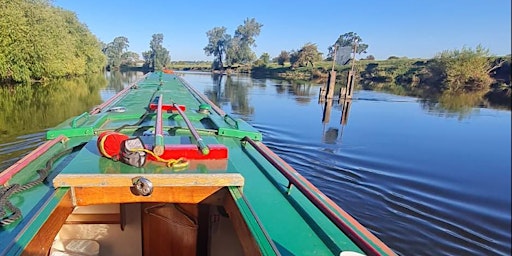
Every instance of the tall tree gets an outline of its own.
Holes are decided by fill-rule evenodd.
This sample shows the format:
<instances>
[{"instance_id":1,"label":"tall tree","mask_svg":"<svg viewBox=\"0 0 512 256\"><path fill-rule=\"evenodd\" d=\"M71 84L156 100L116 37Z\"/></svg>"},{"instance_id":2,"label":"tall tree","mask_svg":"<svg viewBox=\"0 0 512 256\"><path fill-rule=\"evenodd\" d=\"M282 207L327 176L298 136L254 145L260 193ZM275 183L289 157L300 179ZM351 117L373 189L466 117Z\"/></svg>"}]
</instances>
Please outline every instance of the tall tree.
<instances>
[{"instance_id":1,"label":"tall tree","mask_svg":"<svg viewBox=\"0 0 512 256\"><path fill-rule=\"evenodd\" d=\"M339 37L333 45L328 47L329 52L327 57L328 57L331 61L334 56L334 51L335 47L346 47L348 46L353 47L357 43L357 54L366 53L368 52L366 51L369 45L362 43L363 41L360 36L353 32L349 32L344 34L339 36Z\"/></svg>"},{"instance_id":2,"label":"tall tree","mask_svg":"<svg viewBox=\"0 0 512 256\"><path fill-rule=\"evenodd\" d=\"M255 41L255 37L259 35L261 28L263 25L259 23L253 18L251 19L247 18L244 22L244 24L239 26L238 27L233 38L228 46L228 49L226 53L226 63L227 61L229 66L235 63L239 63L244 64L252 61L256 59L256 54L252 51L251 47L256 46Z\"/></svg>"},{"instance_id":3,"label":"tall tree","mask_svg":"<svg viewBox=\"0 0 512 256\"><path fill-rule=\"evenodd\" d=\"M215 57L213 65L213 69L223 69L223 57L226 52L227 47L232 37L226 33L226 27L216 27L206 33L209 41L208 45L204 49L206 55L208 56L212 55Z\"/></svg>"},{"instance_id":4,"label":"tall tree","mask_svg":"<svg viewBox=\"0 0 512 256\"><path fill-rule=\"evenodd\" d=\"M117 69L121 66L122 62L122 56L124 52L126 52L129 46L129 42L127 38L123 36L120 36L115 38L112 42L108 43L105 49L104 50L106 57L107 55L108 62L108 66L112 69Z\"/></svg>"},{"instance_id":5,"label":"tall tree","mask_svg":"<svg viewBox=\"0 0 512 256\"><path fill-rule=\"evenodd\" d=\"M150 52L144 52L143 55L146 60L147 66L152 69L161 69L165 66L169 65L171 60L169 51L164 47L162 46L164 38L164 35L160 33L156 34L153 34L150 43Z\"/></svg>"}]
</instances>

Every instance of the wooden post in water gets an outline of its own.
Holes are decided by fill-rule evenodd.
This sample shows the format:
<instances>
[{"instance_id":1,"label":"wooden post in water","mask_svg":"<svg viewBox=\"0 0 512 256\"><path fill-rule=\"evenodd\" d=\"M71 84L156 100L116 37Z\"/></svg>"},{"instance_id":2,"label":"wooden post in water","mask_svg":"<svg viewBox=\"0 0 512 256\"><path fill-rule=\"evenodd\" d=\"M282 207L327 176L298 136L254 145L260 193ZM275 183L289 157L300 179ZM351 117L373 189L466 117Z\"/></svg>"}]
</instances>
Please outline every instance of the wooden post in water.
<instances>
[{"instance_id":1,"label":"wooden post in water","mask_svg":"<svg viewBox=\"0 0 512 256\"><path fill-rule=\"evenodd\" d=\"M348 74L347 85L347 87L345 91L345 98L349 99L352 98L353 91L354 75L352 70L350 70Z\"/></svg>"},{"instance_id":2,"label":"wooden post in water","mask_svg":"<svg viewBox=\"0 0 512 256\"><path fill-rule=\"evenodd\" d=\"M349 71L347 81L347 89L345 93L345 98L347 99L351 99L353 94L354 86L354 79L355 69L354 71L355 63L355 57L357 50L357 46L358 46L357 42L357 38L354 42L354 49L353 53L351 70Z\"/></svg>"},{"instance_id":3,"label":"wooden post in water","mask_svg":"<svg viewBox=\"0 0 512 256\"><path fill-rule=\"evenodd\" d=\"M322 123L324 124L329 123L330 119L332 104L332 100L329 100L325 101L323 114L322 119Z\"/></svg>"},{"instance_id":4,"label":"wooden post in water","mask_svg":"<svg viewBox=\"0 0 512 256\"><path fill-rule=\"evenodd\" d=\"M320 90L319 97L319 101L321 101L325 100L326 96L326 88L325 88L326 86L325 85L321 87Z\"/></svg>"},{"instance_id":5,"label":"wooden post in water","mask_svg":"<svg viewBox=\"0 0 512 256\"><path fill-rule=\"evenodd\" d=\"M332 68L330 72L329 72L327 84L327 91L325 97L325 99L329 99L328 100L333 98L335 85L336 81L336 71L334 70L336 57L337 51L337 46L338 48L337 44L334 48L334 54L332 62Z\"/></svg>"},{"instance_id":6,"label":"wooden post in water","mask_svg":"<svg viewBox=\"0 0 512 256\"><path fill-rule=\"evenodd\" d=\"M350 110L351 104L352 103L351 99L345 99L347 100L343 100L342 104L343 104L342 108L342 112L340 124L344 125L343 126L347 124Z\"/></svg>"},{"instance_id":7,"label":"wooden post in water","mask_svg":"<svg viewBox=\"0 0 512 256\"><path fill-rule=\"evenodd\" d=\"M328 82L327 84L327 88L326 99L331 99L333 98L335 85L336 79L336 71L333 70L329 72Z\"/></svg>"}]
</instances>

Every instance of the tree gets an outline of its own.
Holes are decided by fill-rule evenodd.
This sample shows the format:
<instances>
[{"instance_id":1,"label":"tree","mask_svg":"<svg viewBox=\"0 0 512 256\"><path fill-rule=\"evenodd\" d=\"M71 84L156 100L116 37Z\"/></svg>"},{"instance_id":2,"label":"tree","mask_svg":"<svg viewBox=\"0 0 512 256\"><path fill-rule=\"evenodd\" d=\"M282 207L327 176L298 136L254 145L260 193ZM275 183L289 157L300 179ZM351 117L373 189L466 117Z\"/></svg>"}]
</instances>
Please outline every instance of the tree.
<instances>
[{"instance_id":1,"label":"tree","mask_svg":"<svg viewBox=\"0 0 512 256\"><path fill-rule=\"evenodd\" d=\"M368 52L366 51L369 45L361 43L364 41L357 35L358 34L353 32L349 32L344 34L339 36L339 37L333 45L328 47L328 57L331 61L334 56L334 51L335 47L344 47L349 46L354 47L354 46L357 41L357 54L366 53Z\"/></svg>"},{"instance_id":2,"label":"tree","mask_svg":"<svg viewBox=\"0 0 512 256\"><path fill-rule=\"evenodd\" d=\"M123 53L127 50L129 46L129 42L127 38L123 36L120 36L115 38L112 42L108 43L104 49L104 52L107 57L107 62L110 69L117 69L121 66Z\"/></svg>"},{"instance_id":3,"label":"tree","mask_svg":"<svg viewBox=\"0 0 512 256\"><path fill-rule=\"evenodd\" d=\"M10 0L1 2L0 29L0 81L19 82L28 82L34 79L39 80L58 77L82 75L87 73L100 71L104 67L105 58L101 51L99 41L87 28L84 24L80 23L74 13L53 7L49 0Z\"/></svg>"},{"instance_id":4,"label":"tree","mask_svg":"<svg viewBox=\"0 0 512 256\"><path fill-rule=\"evenodd\" d=\"M322 55L318 50L316 44L308 43L306 43L299 51L292 54L293 58L291 56L291 60L292 67L302 67L310 65L313 67L315 62L322 60Z\"/></svg>"},{"instance_id":5,"label":"tree","mask_svg":"<svg viewBox=\"0 0 512 256\"><path fill-rule=\"evenodd\" d=\"M226 27L216 27L206 33L209 41L208 45L204 49L206 55L209 56L213 54L214 58L214 64L213 69L223 69L223 56L225 55L227 47L231 39L230 35L226 34Z\"/></svg>"},{"instance_id":6,"label":"tree","mask_svg":"<svg viewBox=\"0 0 512 256\"><path fill-rule=\"evenodd\" d=\"M164 37L161 33L158 34L153 34L150 43L150 51L142 53L146 61L145 65L151 69L161 69L165 66L169 65L171 60L169 51L164 47L162 45Z\"/></svg>"},{"instance_id":7,"label":"tree","mask_svg":"<svg viewBox=\"0 0 512 256\"><path fill-rule=\"evenodd\" d=\"M369 60L375 60L375 57L373 55L369 55L364 59Z\"/></svg>"},{"instance_id":8,"label":"tree","mask_svg":"<svg viewBox=\"0 0 512 256\"><path fill-rule=\"evenodd\" d=\"M281 52L277 58L277 63L280 65L284 66L285 62L289 62L290 60L290 53L286 51L281 51Z\"/></svg>"},{"instance_id":9,"label":"tree","mask_svg":"<svg viewBox=\"0 0 512 256\"><path fill-rule=\"evenodd\" d=\"M228 49L226 52L226 61L229 66L235 63L239 63L243 64L251 62L256 58L256 56L250 47L256 46L255 41L255 37L259 35L260 30L263 25L259 23L253 18L251 19L247 18L244 22L244 25L240 25L237 29L233 38L228 45Z\"/></svg>"},{"instance_id":10,"label":"tree","mask_svg":"<svg viewBox=\"0 0 512 256\"><path fill-rule=\"evenodd\" d=\"M259 66L267 66L270 62L270 56L267 52L263 53L257 61L255 61L254 65Z\"/></svg>"},{"instance_id":11,"label":"tree","mask_svg":"<svg viewBox=\"0 0 512 256\"><path fill-rule=\"evenodd\" d=\"M139 59L139 54L136 53L131 51L126 51L128 52L124 52L121 57L121 65L134 65Z\"/></svg>"}]
</instances>

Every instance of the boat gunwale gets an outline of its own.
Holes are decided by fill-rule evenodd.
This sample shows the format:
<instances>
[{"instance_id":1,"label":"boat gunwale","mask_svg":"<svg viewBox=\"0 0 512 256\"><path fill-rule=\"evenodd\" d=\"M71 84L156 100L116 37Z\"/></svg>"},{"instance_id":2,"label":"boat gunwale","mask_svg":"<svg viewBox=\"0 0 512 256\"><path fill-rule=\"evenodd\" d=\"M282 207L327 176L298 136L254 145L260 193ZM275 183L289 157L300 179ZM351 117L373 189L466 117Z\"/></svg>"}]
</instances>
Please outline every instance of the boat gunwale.
<instances>
[{"instance_id":1,"label":"boat gunwale","mask_svg":"<svg viewBox=\"0 0 512 256\"><path fill-rule=\"evenodd\" d=\"M57 136L57 138L47 141L16 162L6 169L0 172L0 185L6 184L11 178L22 170L39 157L40 157L47 152L56 145L61 142L65 142L68 138L63 135Z\"/></svg>"},{"instance_id":2,"label":"boat gunwale","mask_svg":"<svg viewBox=\"0 0 512 256\"><path fill-rule=\"evenodd\" d=\"M389 255L396 255L393 251L378 238L339 206L293 168L261 142L256 142L248 137L244 137L241 142L247 142L275 167L289 182L288 189L293 185L314 205L330 220L368 255L380 255L384 252Z\"/></svg>"}]
</instances>

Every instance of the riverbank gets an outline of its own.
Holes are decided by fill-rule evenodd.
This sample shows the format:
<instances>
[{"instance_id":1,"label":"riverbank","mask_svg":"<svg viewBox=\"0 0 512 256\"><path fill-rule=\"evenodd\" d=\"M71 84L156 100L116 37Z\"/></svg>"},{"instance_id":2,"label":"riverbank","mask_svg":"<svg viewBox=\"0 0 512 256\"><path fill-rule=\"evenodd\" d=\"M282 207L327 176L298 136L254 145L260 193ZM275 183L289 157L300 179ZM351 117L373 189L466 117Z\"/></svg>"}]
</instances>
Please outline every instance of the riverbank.
<instances>
[{"instance_id":1,"label":"riverbank","mask_svg":"<svg viewBox=\"0 0 512 256\"><path fill-rule=\"evenodd\" d=\"M482 88L472 89L471 85L465 86L471 88L458 91L451 88L442 80L444 76L431 74L433 60L400 58L385 60L358 60L353 67L356 71L356 88L368 90L383 91L401 95L413 96L430 99L451 99L459 102L463 105L474 105L504 109L511 109L511 97L512 93L511 82L511 62L510 55L488 59L491 70L488 74L491 84ZM317 83L326 83L329 71L333 69L332 62L324 61L315 63L315 66L294 68L288 63L282 66L274 63L258 66L239 66L229 67L222 71L215 71L211 69L211 62L173 62L171 68L176 70L189 71L215 72L228 75L239 73L249 74L253 77L280 78L297 81L313 81ZM351 64L341 66L335 65L336 77L336 87L346 86L348 72L351 68Z\"/></svg>"}]
</instances>

